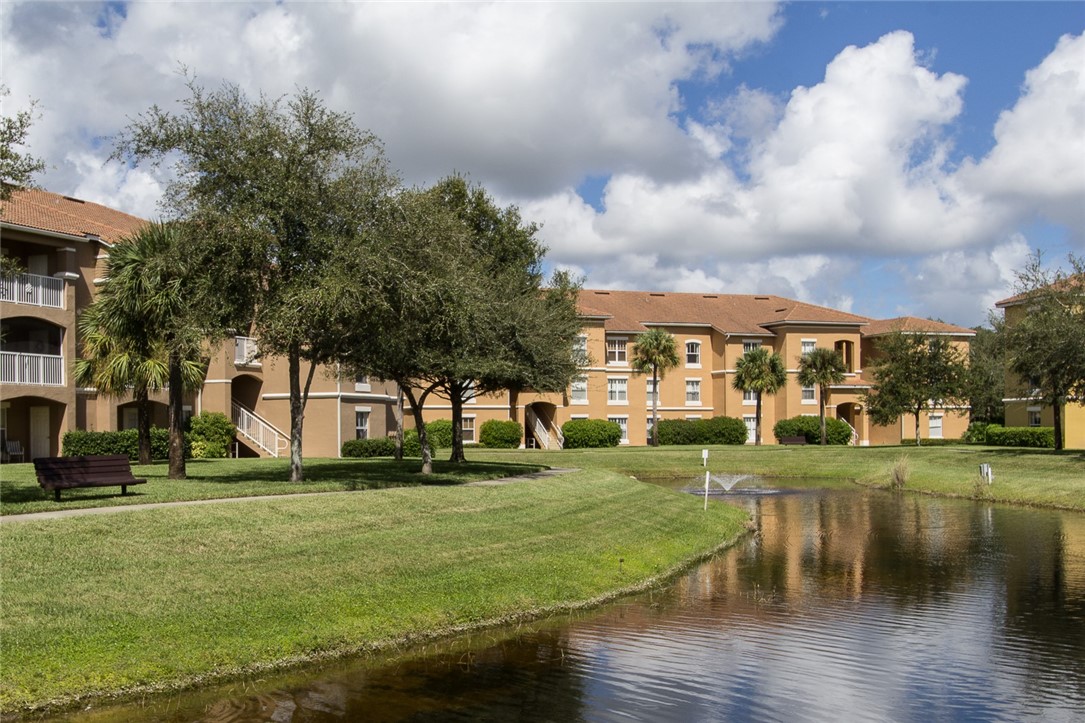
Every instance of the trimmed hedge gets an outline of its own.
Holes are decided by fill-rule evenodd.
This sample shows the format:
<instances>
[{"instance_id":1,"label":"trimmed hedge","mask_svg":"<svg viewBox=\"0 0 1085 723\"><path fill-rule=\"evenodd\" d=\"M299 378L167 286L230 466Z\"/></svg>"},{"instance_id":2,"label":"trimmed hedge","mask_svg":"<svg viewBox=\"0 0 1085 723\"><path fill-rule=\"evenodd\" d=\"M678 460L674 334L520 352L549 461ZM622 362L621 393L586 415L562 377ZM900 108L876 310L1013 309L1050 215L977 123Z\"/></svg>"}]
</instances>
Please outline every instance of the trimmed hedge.
<instances>
[{"instance_id":1,"label":"trimmed hedge","mask_svg":"<svg viewBox=\"0 0 1085 723\"><path fill-rule=\"evenodd\" d=\"M349 440L343 443L341 450L342 458L393 457L395 453L395 439L391 437L377 437L377 438Z\"/></svg>"},{"instance_id":2,"label":"trimmed hedge","mask_svg":"<svg viewBox=\"0 0 1085 723\"><path fill-rule=\"evenodd\" d=\"M659 419L658 438L660 445L690 445L701 444L724 445L744 445L748 437L745 423L740 419L723 416L718 416L708 419L695 420L679 419Z\"/></svg>"},{"instance_id":3,"label":"trimmed hedge","mask_svg":"<svg viewBox=\"0 0 1085 723\"><path fill-rule=\"evenodd\" d=\"M606 420L596 419L575 419L565 422L562 426L564 449L617 447L621 439L621 428L617 423Z\"/></svg>"},{"instance_id":4,"label":"trimmed hedge","mask_svg":"<svg viewBox=\"0 0 1085 723\"><path fill-rule=\"evenodd\" d=\"M451 420L445 419L439 419L426 423L426 429L429 443L432 449L451 449L453 445L453 424Z\"/></svg>"},{"instance_id":5,"label":"trimmed hedge","mask_svg":"<svg viewBox=\"0 0 1085 723\"><path fill-rule=\"evenodd\" d=\"M1003 427L992 423L986 430L986 444L997 446L1040 448L1054 448L1055 444L1053 427Z\"/></svg>"},{"instance_id":6,"label":"trimmed hedge","mask_svg":"<svg viewBox=\"0 0 1085 723\"><path fill-rule=\"evenodd\" d=\"M133 429L118 431L94 432L75 430L65 433L62 440L62 456L73 456L127 455L131 461L138 462L138 431ZM152 459L167 459L169 455L169 434L167 429L151 427ZM185 444L185 456L190 456L189 442L186 435Z\"/></svg>"},{"instance_id":7,"label":"trimmed hedge","mask_svg":"<svg viewBox=\"0 0 1085 723\"><path fill-rule=\"evenodd\" d=\"M804 436L808 444L820 444L820 418L813 416L798 416L778 421L773 428L773 433L778 442L782 437L791 437ZM826 416L826 440L828 445L846 445L850 442L852 431L850 426L845 422L836 418Z\"/></svg>"},{"instance_id":8,"label":"trimmed hedge","mask_svg":"<svg viewBox=\"0 0 1085 723\"><path fill-rule=\"evenodd\" d=\"M965 443L963 439L945 438L922 438L919 446L929 447L942 446L949 446L960 445ZM902 446L916 446L916 440L913 438L902 438L901 443Z\"/></svg>"},{"instance_id":9,"label":"trimmed hedge","mask_svg":"<svg viewBox=\"0 0 1085 723\"><path fill-rule=\"evenodd\" d=\"M523 434L523 427L517 422L513 420L488 420L482 424L479 433L479 443L483 446L489 448L498 448L511 449L519 447Z\"/></svg>"},{"instance_id":10,"label":"trimmed hedge","mask_svg":"<svg viewBox=\"0 0 1085 723\"><path fill-rule=\"evenodd\" d=\"M191 448L191 456L195 458L224 458L228 456L229 447L236 434L236 428L225 414L218 412L204 412L191 418L189 422L189 430L186 436Z\"/></svg>"}]
</instances>

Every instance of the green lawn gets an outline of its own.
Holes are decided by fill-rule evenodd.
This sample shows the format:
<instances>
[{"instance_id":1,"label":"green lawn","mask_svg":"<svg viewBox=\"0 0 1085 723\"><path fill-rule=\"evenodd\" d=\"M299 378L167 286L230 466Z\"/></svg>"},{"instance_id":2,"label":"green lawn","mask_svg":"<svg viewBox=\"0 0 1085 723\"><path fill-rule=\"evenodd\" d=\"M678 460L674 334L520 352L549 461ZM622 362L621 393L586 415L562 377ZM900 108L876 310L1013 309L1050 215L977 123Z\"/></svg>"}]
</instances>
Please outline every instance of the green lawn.
<instances>
[{"instance_id":1,"label":"green lawn","mask_svg":"<svg viewBox=\"0 0 1085 723\"><path fill-rule=\"evenodd\" d=\"M587 603L658 580L709 551L733 540L743 529L744 513L728 505L710 505L706 514L699 500L600 469L529 482L489 487L430 486L251 501L243 505L185 506L3 524L0 708L6 711L67 704L95 694L142 691L198 683L325 656L366 650L390 642L439 635L483 623L514 620Z\"/></svg>"},{"instance_id":2,"label":"green lawn","mask_svg":"<svg viewBox=\"0 0 1085 723\"><path fill-rule=\"evenodd\" d=\"M32 464L0 465L0 515L94 507L277 494L358 490L420 485L445 485L524 474L542 469L542 465L526 459L455 466L442 461L435 462L435 473L426 479L417 474L422 462L417 459L398 462L388 459L306 459L304 463L305 481L299 484L289 483L289 462L285 459L249 459L189 460L187 464L188 480L168 481L166 463L145 466L133 465L133 475L148 480L147 484L130 487L127 495L121 496L119 487L87 488L62 491L62 502L55 502L52 493L42 490L37 483Z\"/></svg>"},{"instance_id":3,"label":"green lawn","mask_svg":"<svg viewBox=\"0 0 1085 723\"><path fill-rule=\"evenodd\" d=\"M992 464L995 484L983 491L991 500L1085 511L1085 451L1077 450L1057 454L1049 450L1014 449L976 446L900 447L774 446L712 446L710 450L708 469L715 473L753 474L774 477L819 478L831 484L849 480L867 486L886 486L892 466L904 456L910 469L906 490L965 497L975 496L980 463ZM555 466L607 469L639 478L672 477L704 478L700 447L639 447L596 450L567 450L551 452L536 450L470 450L469 459L494 462L530 462Z\"/></svg>"}]
</instances>

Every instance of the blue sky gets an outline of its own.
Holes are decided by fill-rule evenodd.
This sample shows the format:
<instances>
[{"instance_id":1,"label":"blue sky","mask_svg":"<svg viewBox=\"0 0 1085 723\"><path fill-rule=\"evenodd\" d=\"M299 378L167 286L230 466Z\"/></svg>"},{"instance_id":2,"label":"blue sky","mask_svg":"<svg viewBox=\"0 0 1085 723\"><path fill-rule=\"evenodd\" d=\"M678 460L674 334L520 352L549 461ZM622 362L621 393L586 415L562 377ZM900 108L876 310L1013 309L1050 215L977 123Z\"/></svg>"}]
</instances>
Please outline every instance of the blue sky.
<instances>
[{"instance_id":1,"label":"blue sky","mask_svg":"<svg viewBox=\"0 0 1085 723\"><path fill-rule=\"evenodd\" d=\"M39 114L29 144L50 166L39 182L48 189L154 217L168 171L107 163L110 139L133 116L156 103L170 109L186 92L177 68L187 66L205 86L234 81L251 93L285 94L307 86L376 134L406 184L427 184L453 171L465 173L541 225L550 264L582 274L588 287L779 294L881 318L911 313L968 325L981 323L994 301L1012 292L1013 274L1034 248L1056 263L1085 247L1085 2L906 2L657 4L635 3L126 3L4 2L0 9L0 69L11 92L3 112L16 112L34 97Z\"/></svg>"}]
</instances>

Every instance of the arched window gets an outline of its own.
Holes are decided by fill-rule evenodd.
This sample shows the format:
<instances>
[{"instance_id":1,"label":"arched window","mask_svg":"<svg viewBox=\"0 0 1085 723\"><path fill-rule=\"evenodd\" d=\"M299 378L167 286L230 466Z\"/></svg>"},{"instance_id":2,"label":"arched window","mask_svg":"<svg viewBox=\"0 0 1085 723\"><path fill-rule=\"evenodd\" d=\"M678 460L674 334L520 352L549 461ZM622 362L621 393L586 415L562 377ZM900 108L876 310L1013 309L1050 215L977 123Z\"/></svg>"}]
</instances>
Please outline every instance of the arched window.
<instances>
[{"instance_id":1,"label":"arched window","mask_svg":"<svg viewBox=\"0 0 1085 723\"><path fill-rule=\"evenodd\" d=\"M698 341L687 341L685 345L686 361L686 367L701 367L701 343Z\"/></svg>"}]
</instances>

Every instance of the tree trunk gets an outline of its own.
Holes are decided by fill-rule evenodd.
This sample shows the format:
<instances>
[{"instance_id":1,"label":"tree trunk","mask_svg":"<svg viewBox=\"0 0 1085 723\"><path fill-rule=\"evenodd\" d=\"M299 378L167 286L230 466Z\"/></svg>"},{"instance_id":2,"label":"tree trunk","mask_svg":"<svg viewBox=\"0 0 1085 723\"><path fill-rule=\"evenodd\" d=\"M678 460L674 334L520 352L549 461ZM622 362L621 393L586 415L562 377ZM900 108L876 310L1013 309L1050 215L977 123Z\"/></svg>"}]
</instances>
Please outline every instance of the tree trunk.
<instances>
[{"instance_id":1,"label":"tree trunk","mask_svg":"<svg viewBox=\"0 0 1085 723\"><path fill-rule=\"evenodd\" d=\"M921 441L920 436L921 430L920 417L922 409L921 407L915 410L915 433L916 447L921 446Z\"/></svg>"},{"instance_id":2,"label":"tree trunk","mask_svg":"<svg viewBox=\"0 0 1085 723\"><path fill-rule=\"evenodd\" d=\"M183 396L184 392L180 354L176 350L172 350L169 355L169 367L168 371L169 381L168 404L169 446L169 464L168 479L186 479L187 473L184 452L183 409Z\"/></svg>"},{"instance_id":3,"label":"tree trunk","mask_svg":"<svg viewBox=\"0 0 1085 723\"><path fill-rule=\"evenodd\" d=\"M404 395L402 387L397 384L397 399L394 411L396 427L395 434L395 445L394 460L401 462L403 459L403 449L404 433L403 429L404 413Z\"/></svg>"},{"instance_id":4,"label":"tree trunk","mask_svg":"<svg viewBox=\"0 0 1085 723\"><path fill-rule=\"evenodd\" d=\"M1053 421L1054 443L1054 450L1059 451L1063 450L1062 410L1062 406L1057 399L1053 406Z\"/></svg>"},{"instance_id":5,"label":"tree trunk","mask_svg":"<svg viewBox=\"0 0 1085 723\"><path fill-rule=\"evenodd\" d=\"M757 394L756 404L755 437L755 446L761 446L762 442L762 395L759 391Z\"/></svg>"},{"instance_id":6,"label":"tree trunk","mask_svg":"<svg viewBox=\"0 0 1085 723\"><path fill-rule=\"evenodd\" d=\"M819 391L820 428L820 445L824 447L827 443L826 412L826 388L822 387Z\"/></svg>"},{"instance_id":7,"label":"tree trunk","mask_svg":"<svg viewBox=\"0 0 1085 723\"><path fill-rule=\"evenodd\" d=\"M659 397L658 378L658 370L657 366L653 365L653 403L652 408L653 414L652 441L652 446L658 447L658 401Z\"/></svg>"},{"instance_id":8,"label":"tree trunk","mask_svg":"<svg viewBox=\"0 0 1085 723\"><path fill-rule=\"evenodd\" d=\"M299 483L304 480L302 452L302 436L304 412L300 375L300 350L296 345L288 350L288 361L290 420L290 482Z\"/></svg>"},{"instance_id":9,"label":"tree trunk","mask_svg":"<svg viewBox=\"0 0 1085 723\"><path fill-rule=\"evenodd\" d=\"M457 381L452 381L448 387L449 395L452 408L452 450L449 461L455 463L466 462L464 453L462 424L463 412L463 393L464 385Z\"/></svg>"},{"instance_id":10,"label":"tree trunk","mask_svg":"<svg viewBox=\"0 0 1085 723\"><path fill-rule=\"evenodd\" d=\"M135 397L137 409L138 462L142 465L152 464L153 459L151 437L151 418L148 388L142 385L135 390Z\"/></svg>"},{"instance_id":11,"label":"tree trunk","mask_svg":"<svg viewBox=\"0 0 1085 723\"><path fill-rule=\"evenodd\" d=\"M433 468L431 450L429 449L428 436L426 432L423 414L423 403L430 390L423 391L416 400L409 386L400 385L412 407L412 414L418 435L421 449L422 465L421 474L426 475L432 474Z\"/></svg>"}]
</instances>

